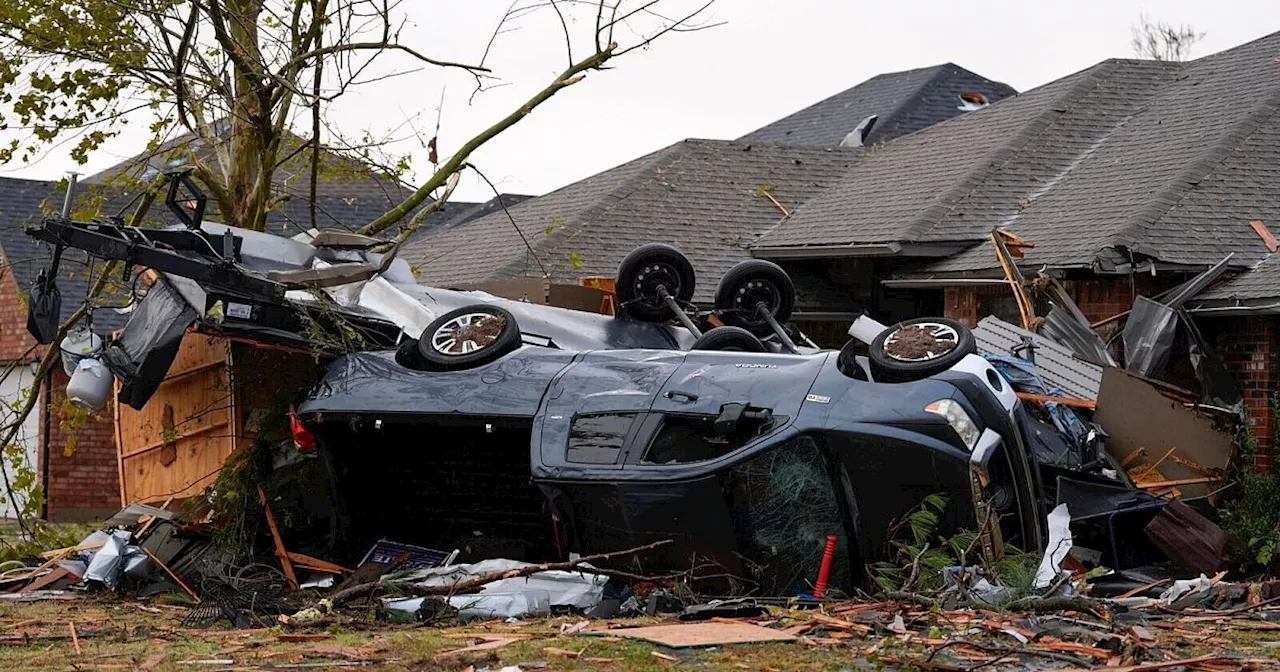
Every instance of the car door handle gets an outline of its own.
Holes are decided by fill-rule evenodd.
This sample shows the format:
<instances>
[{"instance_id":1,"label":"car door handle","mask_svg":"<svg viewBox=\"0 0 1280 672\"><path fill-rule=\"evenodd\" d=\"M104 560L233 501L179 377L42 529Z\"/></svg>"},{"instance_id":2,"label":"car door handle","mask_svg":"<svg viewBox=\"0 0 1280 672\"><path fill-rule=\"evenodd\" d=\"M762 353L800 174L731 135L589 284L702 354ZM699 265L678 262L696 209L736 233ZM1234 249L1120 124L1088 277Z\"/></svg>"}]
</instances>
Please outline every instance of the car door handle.
<instances>
[{"instance_id":1,"label":"car door handle","mask_svg":"<svg viewBox=\"0 0 1280 672\"><path fill-rule=\"evenodd\" d=\"M689 403L696 402L699 397L697 394L687 392L672 390L674 391L667 391L664 395L667 399L674 400L679 397Z\"/></svg>"}]
</instances>

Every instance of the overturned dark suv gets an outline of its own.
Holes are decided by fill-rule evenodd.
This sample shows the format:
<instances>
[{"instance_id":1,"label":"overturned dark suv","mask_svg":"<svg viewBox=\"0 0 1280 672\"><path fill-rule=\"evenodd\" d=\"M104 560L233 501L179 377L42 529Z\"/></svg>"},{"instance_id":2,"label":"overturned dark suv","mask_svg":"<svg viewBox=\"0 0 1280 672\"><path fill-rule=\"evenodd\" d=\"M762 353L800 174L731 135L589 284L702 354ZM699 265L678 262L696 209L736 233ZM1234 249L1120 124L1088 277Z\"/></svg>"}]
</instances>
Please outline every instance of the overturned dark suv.
<instances>
[{"instance_id":1,"label":"overturned dark suv","mask_svg":"<svg viewBox=\"0 0 1280 672\"><path fill-rule=\"evenodd\" d=\"M693 305L693 267L671 247L649 244L626 258L616 278L618 316L595 315L476 294L431 290L441 314L415 339L405 340L397 351L357 353L337 359L297 414L317 438L345 516L362 522L359 532L532 560L620 550L670 538L673 542L629 561L643 575L690 571L704 580L767 594L797 594L813 584L829 534L838 538L831 585L850 589L867 578L861 567L884 548L892 524L933 493L947 494L951 504L943 525L985 530L992 540L1028 549L1040 548L1042 512L1021 431L1018 396L976 349L965 326L946 319L917 319L877 331L865 357L854 355L853 341L842 351L821 351L787 322L794 298L790 280L776 265L750 259L724 276L710 312Z\"/></svg>"}]
</instances>

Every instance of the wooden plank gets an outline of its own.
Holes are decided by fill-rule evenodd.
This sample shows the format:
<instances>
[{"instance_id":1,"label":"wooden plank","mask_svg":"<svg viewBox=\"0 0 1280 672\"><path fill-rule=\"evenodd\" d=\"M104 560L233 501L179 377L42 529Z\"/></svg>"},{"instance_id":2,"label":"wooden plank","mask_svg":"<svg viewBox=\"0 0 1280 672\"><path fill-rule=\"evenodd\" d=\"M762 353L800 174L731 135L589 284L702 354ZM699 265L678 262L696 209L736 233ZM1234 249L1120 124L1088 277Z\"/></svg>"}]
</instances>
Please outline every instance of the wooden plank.
<instances>
[{"instance_id":1,"label":"wooden plank","mask_svg":"<svg viewBox=\"0 0 1280 672\"><path fill-rule=\"evenodd\" d=\"M285 551L287 555L294 564L313 570L335 574L350 574L355 571L333 563L308 556L303 554Z\"/></svg>"},{"instance_id":2,"label":"wooden plank","mask_svg":"<svg viewBox=\"0 0 1280 672\"><path fill-rule=\"evenodd\" d=\"M190 596L196 601L200 601L200 596L193 590L150 550L145 547L140 547L152 560Z\"/></svg>"},{"instance_id":3,"label":"wooden plank","mask_svg":"<svg viewBox=\"0 0 1280 672\"><path fill-rule=\"evenodd\" d=\"M1262 241L1267 248L1269 252L1274 253L1280 247L1280 243L1268 228L1262 220L1251 220L1250 225Z\"/></svg>"},{"instance_id":4,"label":"wooden plank","mask_svg":"<svg viewBox=\"0 0 1280 672\"><path fill-rule=\"evenodd\" d=\"M282 567L292 589L298 590L298 582L287 550L284 545L271 509L264 491L260 485L257 489L260 501L263 507L265 517L275 545L277 557L281 560Z\"/></svg>"},{"instance_id":5,"label":"wooden plank","mask_svg":"<svg viewBox=\"0 0 1280 672\"><path fill-rule=\"evenodd\" d=\"M1135 482L1136 486L1145 490L1175 487L1187 485L1205 484L1224 481L1222 477L1202 477L1197 478L1155 481L1153 482Z\"/></svg>"},{"instance_id":6,"label":"wooden plank","mask_svg":"<svg viewBox=\"0 0 1280 672\"><path fill-rule=\"evenodd\" d=\"M708 646L739 643L796 641L796 637L778 630L766 628L749 623L731 622L701 622L584 632L590 635L618 636L643 640L674 648Z\"/></svg>"},{"instance_id":7,"label":"wooden plank","mask_svg":"<svg viewBox=\"0 0 1280 672\"><path fill-rule=\"evenodd\" d=\"M1094 400L1085 399L1070 397L1063 397L1023 392L1016 392L1017 396L1021 399L1029 401L1042 402L1052 402L1067 406L1092 410L1096 410L1097 404Z\"/></svg>"},{"instance_id":8,"label":"wooden plank","mask_svg":"<svg viewBox=\"0 0 1280 672\"><path fill-rule=\"evenodd\" d=\"M127 493L128 489L125 470L123 453L125 449L122 433L124 423L121 410L124 406L119 400L119 392L121 388L121 383L120 379L114 379L112 400L114 420L113 431L117 455L118 480L120 491L120 506L124 509L128 504Z\"/></svg>"}]
</instances>

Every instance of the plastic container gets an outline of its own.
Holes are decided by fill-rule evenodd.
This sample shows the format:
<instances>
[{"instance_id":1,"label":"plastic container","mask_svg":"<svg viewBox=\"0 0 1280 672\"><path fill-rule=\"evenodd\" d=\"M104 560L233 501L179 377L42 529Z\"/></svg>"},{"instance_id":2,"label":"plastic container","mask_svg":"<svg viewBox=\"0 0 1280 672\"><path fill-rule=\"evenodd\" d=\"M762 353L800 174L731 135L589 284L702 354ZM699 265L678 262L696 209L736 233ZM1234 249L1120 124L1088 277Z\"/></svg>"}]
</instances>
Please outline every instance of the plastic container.
<instances>
[{"instance_id":1,"label":"plastic container","mask_svg":"<svg viewBox=\"0 0 1280 672\"><path fill-rule=\"evenodd\" d=\"M98 359L88 358L83 358L78 363L67 387L67 397L70 402L80 408L91 411L97 411L104 407L111 391L113 379L109 370Z\"/></svg>"},{"instance_id":2,"label":"plastic container","mask_svg":"<svg viewBox=\"0 0 1280 672\"><path fill-rule=\"evenodd\" d=\"M865 344L869 345L877 336L889 327L880 323L867 315L864 314L855 320L848 331L848 334L855 339Z\"/></svg>"},{"instance_id":3,"label":"plastic container","mask_svg":"<svg viewBox=\"0 0 1280 672\"><path fill-rule=\"evenodd\" d=\"M60 344L61 358L64 370L68 376L74 375L78 363L86 357L92 357L97 355L101 352L103 344L101 338L87 329L78 329L68 333Z\"/></svg>"}]
</instances>

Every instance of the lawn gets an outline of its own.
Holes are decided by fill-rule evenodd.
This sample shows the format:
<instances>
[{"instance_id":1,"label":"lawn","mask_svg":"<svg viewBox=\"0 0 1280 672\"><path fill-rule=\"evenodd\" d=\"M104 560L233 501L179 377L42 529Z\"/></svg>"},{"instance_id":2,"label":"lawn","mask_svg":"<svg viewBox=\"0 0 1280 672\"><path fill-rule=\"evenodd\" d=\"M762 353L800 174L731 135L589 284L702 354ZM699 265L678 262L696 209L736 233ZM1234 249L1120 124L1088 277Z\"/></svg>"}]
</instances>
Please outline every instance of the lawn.
<instances>
[{"instance_id":1,"label":"lawn","mask_svg":"<svg viewBox=\"0 0 1280 672\"><path fill-rule=\"evenodd\" d=\"M952 646L926 666L930 651L946 643L946 613L907 612L908 634L878 630L865 634L843 631L812 632L797 642L756 645L734 645L704 649L670 649L617 637L562 634L583 620L572 616L518 623L490 622L447 626L363 624L350 615L304 629L186 629L179 624L187 608L112 595L91 595L75 600L0 604L0 664L11 670L214 670L295 669L478 670L518 666L523 670L670 670L675 668L709 670L965 669L993 656ZM1177 623L1147 628L1159 649L1178 659L1229 651L1250 658L1277 658L1280 624L1224 619L1220 622ZM767 619L772 627L785 627L811 618L807 612L777 610ZM1017 642L996 632L966 636L990 648L1019 646ZM457 651L468 646L501 639L514 641L487 650ZM1017 663L1017 658L1009 657L984 669L1002 669ZM654 623L651 619L625 622L629 625ZM592 622L592 629L604 628L605 622ZM977 614L978 618L1002 618L998 615Z\"/></svg>"}]
</instances>

